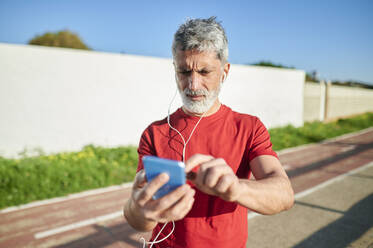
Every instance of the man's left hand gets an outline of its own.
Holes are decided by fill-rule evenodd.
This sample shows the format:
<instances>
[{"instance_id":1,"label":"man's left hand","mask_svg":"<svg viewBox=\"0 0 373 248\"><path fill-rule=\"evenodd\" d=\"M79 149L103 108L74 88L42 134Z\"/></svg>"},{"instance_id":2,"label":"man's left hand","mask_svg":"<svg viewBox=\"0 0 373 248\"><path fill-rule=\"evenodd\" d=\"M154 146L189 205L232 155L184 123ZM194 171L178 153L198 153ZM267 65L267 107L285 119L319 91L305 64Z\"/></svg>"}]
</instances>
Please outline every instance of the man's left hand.
<instances>
[{"instance_id":1,"label":"man's left hand","mask_svg":"<svg viewBox=\"0 0 373 248\"><path fill-rule=\"evenodd\" d=\"M186 162L186 166L185 170L188 176L187 178L196 185L198 189L207 194L217 196L227 201L235 201L239 198L240 194L239 180L229 165L221 158L215 158L209 155L195 154ZM200 166L198 170L195 175L192 171L196 166Z\"/></svg>"}]
</instances>

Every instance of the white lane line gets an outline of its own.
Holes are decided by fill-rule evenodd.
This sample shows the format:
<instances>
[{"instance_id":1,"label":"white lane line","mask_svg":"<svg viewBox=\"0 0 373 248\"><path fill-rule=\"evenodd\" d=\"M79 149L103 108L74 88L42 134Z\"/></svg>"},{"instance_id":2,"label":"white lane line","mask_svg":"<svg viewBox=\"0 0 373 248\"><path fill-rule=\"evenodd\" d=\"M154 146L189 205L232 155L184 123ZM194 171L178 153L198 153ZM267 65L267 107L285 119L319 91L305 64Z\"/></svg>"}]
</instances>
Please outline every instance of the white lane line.
<instances>
[{"instance_id":1,"label":"white lane line","mask_svg":"<svg viewBox=\"0 0 373 248\"><path fill-rule=\"evenodd\" d=\"M13 212L15 211L22 210L34 207L41 206L65 201L84 197L103 193L114 191L131 187L132 187L133 182L129 183L125 183L120 185L116 185L103 188L95 189L82 192L68 195L63 197L59 197L45 200L37 201L19 206L11 207L0 210L0 214L5 213Z\"/></svg>"},{"instance_id":2,"label":"white lane line","mask_svg":"<svg viewBox=\"0 0 373 248\"><path fill-rule=\"evenodd\" d=\"M350 151L356 148L358 146L356 145L348 145L344 147L341 149L342 154L344 152L346 152Z\"/></svg>"},{"instance_id":3,"label":"white lane line","mask_svg":"<svg viewBox=\"0 0 373 248\"><path fill-rule=\"evenodd\" d=\"M54 235L68 231L82 227L94 224L100 222L121 217L123 217L123 213L122 211L118 211L113 213L97 217L74 223L56 228L46 231L37 233L34 235L35 239L41 239L50 236Z\"/></svg>"},{"instance_id":4,"label":"white lane line","mask_svg":"<svg viewBox=\"0 0 373 248\"><path fill-rule=\"evenodd\" d=\"M357 173L368 168L373 166L373 162L370 162L360 167L345 173L334 178L328 180L311 188L295 194L295 199L298 199L310 194L327 186L343 179L349 176ZM248 219L251 219L257 216L261 216L263 215L254 212L250 212L248 215Z\"/></svg>"},{"instance_id":5,"label":"white lane line","mask_svg":"<svg viewBox=\"0 0 373 248\"><path fill-rule=\"evenodd\" d=\"M350 133L339 136L322 141L315 143L306 144L302 145L296 147L288 148L278 151L276 151L277 155L281 155L302 150L308 148L319 145L324 144L330 143L353 137L357 136L373 131L373 127L369 127L371 128L364 129L353 133Z\"/></svg>"},{"instance_id":6,"label":"white lane line","mask_svg":"<svg viewBox=\"0 0 373 248\"><path fill-rule=\"evenodd\" d=\"M360 167L345 173L334 178L326 181L318 185L304 191L300 192L295 195L295 199L297 199L305 196L314 192L331 184L341 180L349 176L357 173L368 168L373 166L373 162L370 162Z\"/></svg>"}]
</instances>

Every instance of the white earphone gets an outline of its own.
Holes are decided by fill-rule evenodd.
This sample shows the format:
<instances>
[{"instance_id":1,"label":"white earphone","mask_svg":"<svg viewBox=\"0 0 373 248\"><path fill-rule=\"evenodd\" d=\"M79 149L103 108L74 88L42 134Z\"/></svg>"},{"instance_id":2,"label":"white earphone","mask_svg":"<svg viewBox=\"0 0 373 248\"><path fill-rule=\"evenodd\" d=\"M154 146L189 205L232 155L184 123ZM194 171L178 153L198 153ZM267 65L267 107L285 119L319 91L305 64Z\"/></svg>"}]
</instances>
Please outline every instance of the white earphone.
<instances>
[{"instance_id":1,"label":"white earphone","mask_svg":"<svg viewBox=\"0 0 373 248\"><path fill-rule=\"evenodd\" d=\"M185 162L185 155L186 147L198 125L207 112L207 111L202 114L197 123L196 123L187 140L185 140L184 136L175 128L171 125L170 120L170 112L171 106L174 100L178 90L176 89L175 93L169 105L167 118L167 122L170 128L175 131L179 134L183 142L182 161ZM173 226L171 232L163 238L161 240L157 240L159 236L163 230L169 222L164 223L163 227L161 229L154 239L153 241L148 242L142 237L139 239L143 241L143 248L145 248L146 244L150 244L149 248L152 248L154 244L159 243L165 240L173 233L175 228L175 224L173 220L172 222ZM222 80L225 80L225 76L226 74L224 72L224 79ZM175 78L176 80L176 76L175 74Z\"/></svg>"},{"instance_id":2,"label":"white earphone","mask_svg":"<svg viewBox=\"0 0 373 248\"><path fill-rule=\"evenodd\" d=\"M226 72L223 72L223 77L222 82L224 82L225 81L227 76Z\"/></svg>"}]
</instances>

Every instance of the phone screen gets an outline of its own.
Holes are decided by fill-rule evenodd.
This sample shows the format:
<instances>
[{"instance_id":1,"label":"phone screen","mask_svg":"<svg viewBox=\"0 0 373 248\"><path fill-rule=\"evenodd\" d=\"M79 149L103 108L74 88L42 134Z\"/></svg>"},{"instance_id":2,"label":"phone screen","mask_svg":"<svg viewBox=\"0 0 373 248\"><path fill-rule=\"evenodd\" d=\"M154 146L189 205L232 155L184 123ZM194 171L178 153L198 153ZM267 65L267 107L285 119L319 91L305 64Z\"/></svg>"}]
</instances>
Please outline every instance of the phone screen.
<instances>
[{"instance_id":1,"label":"phone screen","mask_svg":"<svg viewBox=\"0 0 373 248\"><path fill-rule=\"evenodd\" d=\"M168 173L170 180L164 185L154 194L153 199L157 199L165 195L174 190L178 187L184 184L186 180L185 175L185 166L183 162L175 160L165 159L154 156L144 156L142 159L144 166L146 177L149 182L158 175L162 173Z\"/></svg>"}]
</instances>

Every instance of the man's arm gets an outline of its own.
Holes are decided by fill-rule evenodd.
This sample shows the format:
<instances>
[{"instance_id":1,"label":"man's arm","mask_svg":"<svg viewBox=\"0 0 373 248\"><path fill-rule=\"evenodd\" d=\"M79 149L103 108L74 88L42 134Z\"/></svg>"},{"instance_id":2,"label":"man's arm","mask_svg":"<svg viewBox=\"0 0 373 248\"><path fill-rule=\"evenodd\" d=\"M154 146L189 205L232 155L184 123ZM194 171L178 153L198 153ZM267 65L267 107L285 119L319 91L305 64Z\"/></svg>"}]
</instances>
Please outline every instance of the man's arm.
<instances>
[{"instance_id":1,"label":"man's arm","mask_svg":"<svg viewBox=\"0 0 373 248\"><path fill-rule=\"evenodd\" d=\"M292 207L294 200L294 194L289 180L278 159L269 155L264 155L254 158L250 163L251 168L256 181L245 179L239 179L223 159L217 159L207 155L196 154L189 159L186 164L186 173L190 172L195 166L201 165L195 177L191 181L195 183L196 187L207 194L218 196L227 201L235 202L253 211L263 214L274 214Z\"/></svg>"},{"instance_id":2,"label":"man's arm","mask_svg":"<svg viewBox=\"0 0 373 248\"><path fill-rule=\"evenodd\" d=\"M287 175L280 162L276 157L269 155L263 155L255 158L250 162L252 172L256 180L250 180L240 179L239 182L241 190L240 197L236 202L256 212L263 214L274 214L291 208L294 203L294 193Z\"/></svg>"},{"instance_id":3,"label":"man's arm","mask_svg":"<svg viewBox=\"0 0 373 248\"><path fill-rule=\"evenodd\" d=\"M137 174L133 185L131 197L126 203L124 207L124 215L130 225L138 231L146 232L152 230L159 222L162 223L182 219L190 210L194 202L194 197L195 191L187 184L181 186L170 193L156 200L152 199L153 196L169 179L168 175L164 173L160 174L149 183L146 182L144 170L140 170Z\"/></svg>"}]
</instances>

